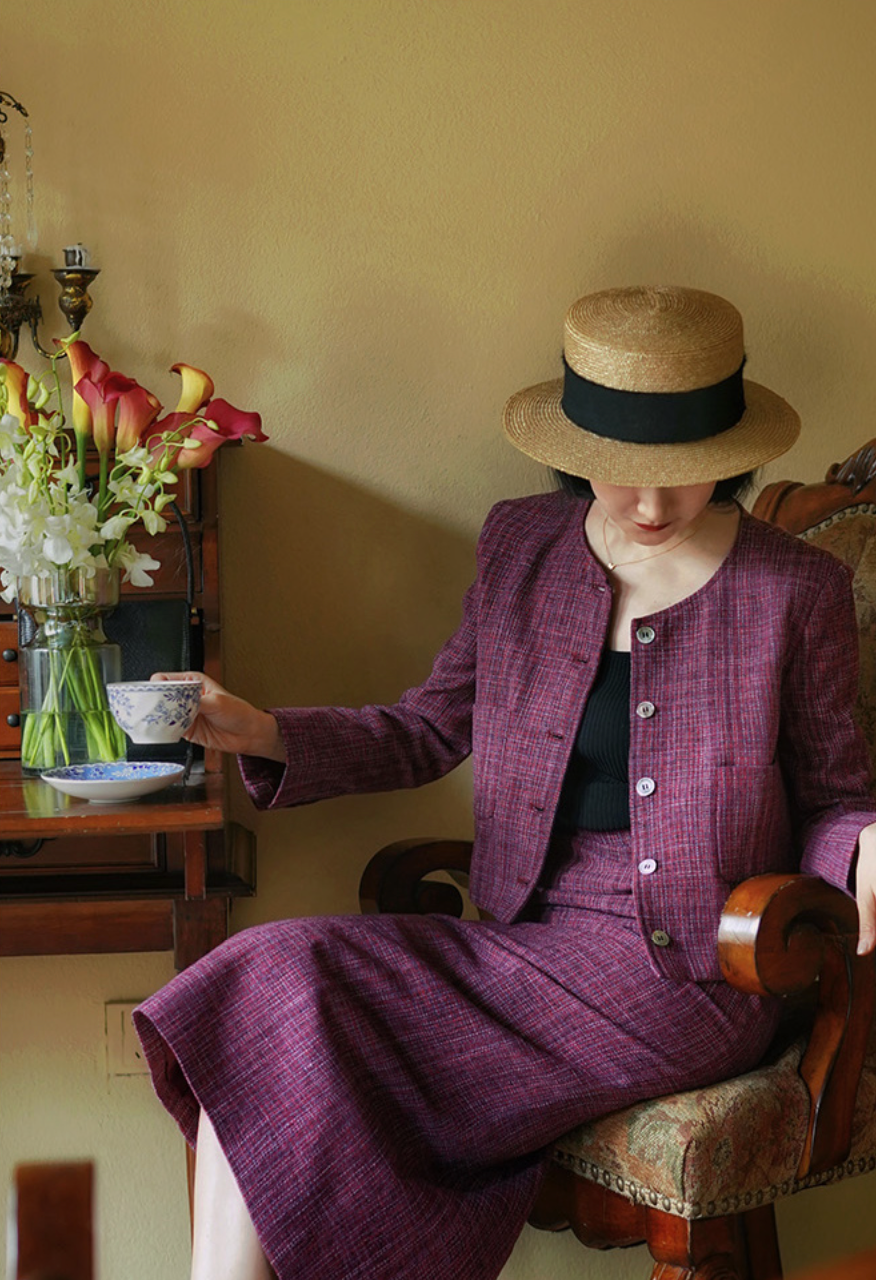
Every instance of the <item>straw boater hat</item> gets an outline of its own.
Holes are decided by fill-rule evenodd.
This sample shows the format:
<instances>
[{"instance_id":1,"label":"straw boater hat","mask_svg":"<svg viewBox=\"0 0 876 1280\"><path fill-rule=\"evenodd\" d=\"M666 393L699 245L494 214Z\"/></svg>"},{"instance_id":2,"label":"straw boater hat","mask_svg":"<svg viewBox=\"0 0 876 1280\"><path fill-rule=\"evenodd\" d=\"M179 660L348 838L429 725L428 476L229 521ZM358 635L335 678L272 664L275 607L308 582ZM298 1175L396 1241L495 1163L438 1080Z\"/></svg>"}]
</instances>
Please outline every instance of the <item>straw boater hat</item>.
<instances>
[{"instance_id":1,"label":"straw boater hat","mask_svg":"<svg viewBox=\"0 0 876 1280\"><path fill-rule=\"evenodd\" d=\"M504 428L511 442L529 456L553 468L602 483L631 486L664 487L702 483L740 475L782 454L794 443L801 427L797 413L780 397L761 385L742 379L744 356L742 316L724 299L695 289L674 287L638 287L607 290L578 299L565 317L564 377L517 392L504 407Z\"/></svg>"}]
</instances>

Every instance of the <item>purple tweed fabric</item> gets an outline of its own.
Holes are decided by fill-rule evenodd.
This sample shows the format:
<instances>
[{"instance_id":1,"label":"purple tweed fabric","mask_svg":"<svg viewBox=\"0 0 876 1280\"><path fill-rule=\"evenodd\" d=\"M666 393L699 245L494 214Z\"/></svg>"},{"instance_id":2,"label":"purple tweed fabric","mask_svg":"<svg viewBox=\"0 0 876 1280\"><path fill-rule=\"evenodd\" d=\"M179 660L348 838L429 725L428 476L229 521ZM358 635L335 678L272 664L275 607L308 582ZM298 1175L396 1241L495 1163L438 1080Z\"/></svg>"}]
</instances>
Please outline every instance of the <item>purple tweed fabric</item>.
<instances>
[{"instance_id":1,"label":"purple tweed fabric","mask_svg":"<svg viewBox=\"0 0 876 1280\"><path fill-rule=\"evenodd\" d=\"M544 886L543 920L512 925L462 922L445 917L342 917L278 922L242 932L186 971L134 1015L159 1096L192 1142L200 1104L207 1110L235 1174L279 1280L491 1280L498 1275L529 1212L544 1166L546 1144L576 1124L642 1098L710 1082L749 1067L762 1054L776 1025L773 1005L734 992L723 983L676 983L654 974L633 917L631 853L626 832L583 837L562 850L554 887Z\"/></svg>"},{"instance_id":2,"label":"purple tweed fabric","mask_svg":"<svg viewBox=\"0 0 876 1280\"><path fill-rule=\"evenodd\" d=\"M834 557L744 514L736 544L712 579L686 600L631 624L630 813L636 863L656 859L658 872L639 877L634 886L637 915L653 967L667 978L720 979L715 942L719 915L731 886L758 872L801 868L845 890L860 828L875 819L866 746L852 718L857 692L857 634L849 570ZM258 807L281 807L345 793L417 786L444 773L473 753L475 837L471 889L476 904L506 923L522 912L542 871L569 753L608 633L611 587L583 537L584 503L556 493L500 503L490 514L479 542L477 579L467 594L460 628L440 653L430 676L393 706L276 710L287 745L287 769L245 758L240 765ZM654 934L669 934L672 946L655 945ZM635 713L643 702L655 708L648 718Z\"/></svg>"},{"instance_id":3,"label":"purple tweed fabric","mask_svg":"<svg viewBox=\"0 0 876 1280\"><path fill-rule=\"evenodd\" d=\"M244 758L240 765L251 796L264 809L346 793L421 785L474 754L476 833L471 892L497 923L409 918L336 918L279 922L235 936L145 1003L136 1019L159 1096L193 1141L199 1104L208 1111L280 1280L487 1280L497 1275L529 1210L543 1168L545 1144L575 1125L641 1098L705 1084L745 1069L760 1057L774 1026L774 1008L733 992L720 981L715 945L719 912L731 886L751 873L800 867L845 888L859 830L876 817L869 791L866 749L852 719L857 681L855 620L848 573L838 561L746 516L733 549L711 580L684 602L632 623L630 833L551 844L553 817L582 710L605 645L611 607L610 585L582 534L586 505L556 494L502 503L491 512L479 544L477 578L466 597L461 627L439 655L430 676L393 706L277 710L287 749L286 766Z\"/></svg>"}]
</instances>

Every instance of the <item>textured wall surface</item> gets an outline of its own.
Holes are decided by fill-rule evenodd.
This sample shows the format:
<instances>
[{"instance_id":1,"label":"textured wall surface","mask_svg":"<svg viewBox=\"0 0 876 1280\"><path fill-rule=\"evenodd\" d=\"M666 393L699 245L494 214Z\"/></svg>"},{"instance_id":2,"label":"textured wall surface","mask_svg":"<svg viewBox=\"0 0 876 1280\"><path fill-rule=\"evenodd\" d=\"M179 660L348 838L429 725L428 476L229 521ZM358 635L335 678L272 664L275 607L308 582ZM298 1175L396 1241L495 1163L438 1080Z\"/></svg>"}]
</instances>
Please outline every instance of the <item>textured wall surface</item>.
<instances>
[{"instance_id":1,"label":"textured wall surface","mask_svg":"<svg viewBox=\"0 0 876 1280\"><path fill-rule=\"evenodd\" d=\"M5 0L2 87L24 101L33 119L39 244L27 263L44 277L65 243L85 241L101 271L84 336L111 362L174 403L173 361L184 360L213 372L221 396L261 412L272 442L221 459L227 683L259 704L383 701L421 676L457 617L479 524L494 499L543 487L545 477L501 440L500 407L512 390L558 373L563 311L578 294L613 284L675 282L714 290L733 299L746 317L750 375L783 393L803 413L803 439L765 478L814 478L873 434L876 263L872 226L875 8L849 0L835 6L804 0L698 0L436 0L427 6L398 0L152 0L138 7L94 0L63 8L49 0ZM0 1178L17 1160L93 1153L99 1162L103 1275L155 1280L185 1273L188 1247L181 1144L142 1079L106 1081L103 1053L103 1002L143 996L170 976L169 957L0 960ZM359 867L372 848L405 834L464 833L471 828L466 770L418 794L357 798L258 819L236 793L235 815L259 832L259 897L235 912L234 927L282 915L354 910ZM804 1196L781 1210L788 1269L874 1241L867 1180ZM645 1276L643 1253L585 1257L570 1240L526 1232L505 1272L507 1280ZM9 155L21 214L21 133L13 128ZM51 281L42 290L47 332L62 329Z\"/></svg>"}]
</instances>

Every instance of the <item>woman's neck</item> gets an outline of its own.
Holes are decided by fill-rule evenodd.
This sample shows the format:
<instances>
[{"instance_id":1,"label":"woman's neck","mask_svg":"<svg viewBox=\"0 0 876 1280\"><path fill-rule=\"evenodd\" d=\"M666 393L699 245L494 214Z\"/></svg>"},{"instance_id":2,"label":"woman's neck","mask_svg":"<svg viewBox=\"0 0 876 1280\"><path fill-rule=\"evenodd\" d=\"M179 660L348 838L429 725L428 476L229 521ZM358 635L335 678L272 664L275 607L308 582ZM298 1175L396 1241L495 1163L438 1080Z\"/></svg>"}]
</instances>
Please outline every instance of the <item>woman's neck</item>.
<instances>
[{"instance_id":1,"label":"woman's neck","mask_svg":"<svg viewBox=\"0 0 876 1280\"><path fill-rule=\"evenodd\" d=\"M623 536L623 532L607 524L608 547L603 538L605 514L594 501L585 518L585 533L592 553L605 570L612 587L614 602L609 643L612 648L624 650L630 647L630 627L633 619L657 613L687 598L703 587L719 569L735 543L742 512L736 504L711 505L703 514L701 522L694 521L676 538L657 548L650 548Z\"/></svg>"}]
</instances>

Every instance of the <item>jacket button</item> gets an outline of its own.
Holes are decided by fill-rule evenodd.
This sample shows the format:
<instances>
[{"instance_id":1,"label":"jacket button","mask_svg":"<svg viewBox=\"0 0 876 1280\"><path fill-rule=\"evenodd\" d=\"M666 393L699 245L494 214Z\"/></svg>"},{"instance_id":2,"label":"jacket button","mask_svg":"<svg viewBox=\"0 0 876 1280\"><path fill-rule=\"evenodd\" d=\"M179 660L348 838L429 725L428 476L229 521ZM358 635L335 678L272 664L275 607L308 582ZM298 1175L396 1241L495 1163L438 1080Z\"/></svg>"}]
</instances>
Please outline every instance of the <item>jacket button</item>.
<instances>
[{"instance_id":1,"label":"jacket button","mask_svg":"<svg viewBox=\"0 0 876 1280\"><path fill-rule=\"evenodd\" d=\"M636 791L639 796L646 797L654 793L656 786L654 779L647 777L642 777L636 783Z\"/></svg>"},{"instance_id":2,"label":"jacket button","mask_svg":"<svg viewBox=\"0 0 876 1280\"><path fill-rule=\"evenodd\" d=\"M636 713L640 718L645 719L651 718L655 714L656 708L652 702L648 701L643 701L636 706Z\"/></svg>"},{"instance_id":3,"label":"jacket button","mask_svg":"<svg viewBox=\"0 0 876 1280\"><path fill-rule=\"evenodd\" d=\"M657 863L655 859L651 858L642 859L638 864L638 871L643 875L649 875L655 872L657 868Z\"/></svg>"},{"instance_id":4,"label":"jacket button","mask_svg":"<svg viewBox=\"0 0 876 1280\"><path fill-rule=\"evenodd\" d=\"M642 644L649 644L653 642L656 637L656 631L650 626L644 625L637 628L636 633L637 640Z\"/></svg>"},{"instance_id":5,"label":"jacket button","mask_svg":"<svg viewBox=\"0 0 876 1280\"><path fill-rule=\"evenodd\" d=\"M669 946L671 941L670 936L664 930L654 930L651 934L651 940L656 946L663 947Z\"/></svg>"}]
</instances>

